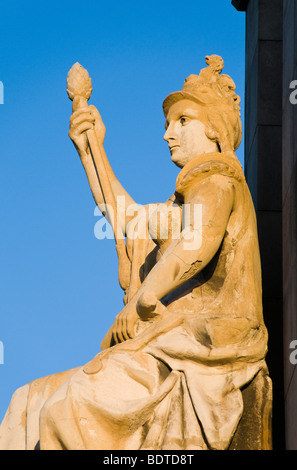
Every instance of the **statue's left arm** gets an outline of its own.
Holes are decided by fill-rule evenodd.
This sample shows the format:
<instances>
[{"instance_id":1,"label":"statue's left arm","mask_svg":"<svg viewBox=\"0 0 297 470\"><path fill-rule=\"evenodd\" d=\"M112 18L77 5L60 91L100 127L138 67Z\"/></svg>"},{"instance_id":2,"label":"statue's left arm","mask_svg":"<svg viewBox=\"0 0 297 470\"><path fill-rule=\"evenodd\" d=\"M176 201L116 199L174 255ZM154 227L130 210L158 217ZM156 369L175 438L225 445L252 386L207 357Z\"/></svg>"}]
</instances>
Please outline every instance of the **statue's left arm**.
<instances>
[{"instance_id":1,"label":"statue's left arm","mask_svg":"<svg viewBox=\"0 0 297 470\"><path fill-rule=\"evenodd\" d=\"M113 337L115 342L121 342L133 337L135 323L138 317L137 306L141 300L143 294L148 294L160 300L166 295L179 287L202 270L213 258L222 243L234 202L234 191L232 183L226 175L215 174L190 187L185 196L185 207L190 207L192 215L202 207L202 222L195 225L192 217L184 228L179 239L173 241L160 260L152 269L137 292L128 304L117 316L113 329Z\"/></svg>"}]
</instances>

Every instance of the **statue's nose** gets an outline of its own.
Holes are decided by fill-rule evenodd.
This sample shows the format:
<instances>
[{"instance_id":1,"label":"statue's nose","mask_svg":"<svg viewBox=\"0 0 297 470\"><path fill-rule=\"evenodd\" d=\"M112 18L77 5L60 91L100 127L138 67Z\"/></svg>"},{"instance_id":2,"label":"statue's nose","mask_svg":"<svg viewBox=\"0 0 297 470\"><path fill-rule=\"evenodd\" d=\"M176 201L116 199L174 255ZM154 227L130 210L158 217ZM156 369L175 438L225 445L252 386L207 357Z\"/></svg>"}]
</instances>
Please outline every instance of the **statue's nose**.
<instances>
[{"instance_id":1,"label":"statue's nose","mask_svg":"<svg viewBox=\"0 0 297 470\"><path fill-rule=\"evenodd\" d=\"M165 141L169 142L169 140L177 138L176 137L176 132L174 131L174 127L172 123L171 122L168 126L163 138Z\"/></svg>"}]
</instances>

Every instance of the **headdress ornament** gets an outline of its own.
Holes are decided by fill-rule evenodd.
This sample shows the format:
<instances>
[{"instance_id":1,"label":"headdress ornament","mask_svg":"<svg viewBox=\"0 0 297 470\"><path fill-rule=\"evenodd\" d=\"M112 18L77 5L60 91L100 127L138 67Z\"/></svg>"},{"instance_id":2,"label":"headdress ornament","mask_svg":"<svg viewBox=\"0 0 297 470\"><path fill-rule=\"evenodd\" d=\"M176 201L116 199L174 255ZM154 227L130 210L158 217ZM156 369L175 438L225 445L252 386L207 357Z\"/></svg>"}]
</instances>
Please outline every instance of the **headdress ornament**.
<instances>
[{"instance_id":1,"label":"headdress ornament","mask_svg":"<svg viewBox=\"0 0 297 470\"><path fill-rule=\"evenodd\" d=\"M170 106L181 99L189 99L204 105L213 105L220 104L229 107L235 111L236 111L240 117L240 98L235 92L236 87L230 76L223 74L221 75L224 65L223 59L217 55L205 56L207 67L201 70L199 75L195 75L193 74L186 78L182 90L177 92L172 93L163 101L163 111L166 118Z\"/></svg>"}]
</instances>

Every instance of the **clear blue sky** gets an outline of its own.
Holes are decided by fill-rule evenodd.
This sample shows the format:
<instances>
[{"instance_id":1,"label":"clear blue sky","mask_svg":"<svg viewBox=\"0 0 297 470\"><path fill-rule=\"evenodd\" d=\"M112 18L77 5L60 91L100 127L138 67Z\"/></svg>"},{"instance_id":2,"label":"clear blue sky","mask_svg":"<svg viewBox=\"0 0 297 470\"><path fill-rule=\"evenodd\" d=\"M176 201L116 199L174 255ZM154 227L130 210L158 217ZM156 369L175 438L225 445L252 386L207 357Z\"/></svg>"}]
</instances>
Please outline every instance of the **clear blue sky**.
<instances>
[{"instance_id":1,"label":"clear blue sky","mask_svg":"<svg viewBox=\"0 0 297 470\"><path fill-rule=\"evenodd\" d=\"M94 235L94 226L99 217L94 215L95 206L81 162L68 136L71 103L66 94L66 79L69 68L77 61L87 68L92 78L94 92L90 102L98 107L107 128L105 147L114 170L123 185L138 203L163 202L172 194L178 170L171 162L167 144L163 141L164 125L162 102L169 93L180 89L186 76L198 72L205 66L204 55L219 53L225 60L224 72L232 76L242 99L242 115L244 106L245 15L236 11L229 0L149 1L49 1L16 1L1 4L0 57L0 80L4 85L4 104L0 105L1 134L0 153L1 228L0 233L0 340L4 346L4 364L0 364L0 422L14 390L36 378L84 364L99 351L101 340L118 312L123 308L122 293L117 280L117 258L113 240L98 240ZM243 163L243 143L236 154Z\"/></svg>"}]
</instances>

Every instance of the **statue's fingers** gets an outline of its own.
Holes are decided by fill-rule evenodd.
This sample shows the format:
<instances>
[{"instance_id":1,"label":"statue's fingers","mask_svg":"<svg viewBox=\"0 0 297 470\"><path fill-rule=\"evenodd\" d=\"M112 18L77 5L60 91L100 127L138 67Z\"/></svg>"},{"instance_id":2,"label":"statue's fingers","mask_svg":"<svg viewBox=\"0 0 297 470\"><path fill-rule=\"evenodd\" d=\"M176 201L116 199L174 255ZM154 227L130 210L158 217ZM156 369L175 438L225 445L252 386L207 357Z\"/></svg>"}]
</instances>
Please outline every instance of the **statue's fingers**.
<instances>
[{"instance_id":1,"label":"statue's fingers","mask_svg":"<svg viewBox=\"0 0 297 470\"><path fill-rule=\"evenodd\" d=\"M75 137L76 136L78 136L83 133L94 128L93 124L90 122L84 122L77 126L70 129L71 134Z\"/></svg>"},{"instance_id":2,"label":"statue's fingers","mask_svg":"<svg viewBox=\"0 0 297 470\"><path fill-rule=\"evenodd\" d=\"M79 125L84 122L90 122L95 123L95 119L93 115L90 112L86 112L81 114L80 115L73 118L71 116L70 121L70 125L71 127L75 127Z\"/></svg>"},{"instance_id":3,"label":"statue's fingers","mask_svg":"<svg viewBox=\"0 0 297 470\"><path fill-rule=\"evenodd\" d=\"M117 330L116 325L115 325L112 331L112 335L113 341L116 345L119 341L118 342Z\"/></svg>"},{"instance_id":4,"label":"statue's fingers","mask_svg":"<svg viewBox=\"0 0 297 470\"><path fill-rule=\"evenodd\" d=\"M127 335L127 339L131 339L134 338L135 334L135 327L136 319L133 317L129 317L127 320L126 329Z\"/></svg>"},{"instance_id":5,"label":"statue's fingers","mask_svg":"<svg viewBox=\"0 0 297 470\"><path fill-rule=\"evenodd\" d=\"M125 330L123 318L121 316L119 323L119 328L117 332L117 334L119 342L124 342L126 338L125 337Z\"/></svg>"},{"instance_id":6,"label":"statue's fingers","mask_svg":"<svg viewBox=\"0 0 297 470\"><path fill-rule=\"evenodd\" d=\"M100 121L102 121L102 118L98 110L94 105L90 105L88 108L94 116L94 117Z\"/></svg>"},{"instance_id":7,"label":"statue's fingers","mask_svg":"<svg viewBox=\"0 0 297 470\"><path fill-rule=\"evenodd\" d=\"M126 331L126 340L131 339L134 337L134 324L128 323Z\"/></svg>"},{"instance_id":8,"label":"statue's fingers","mask_svg":"<svg viewBox=\"0 0 297 470\"><path fill-rule=\"evenodd\" d=\"M79 119L80 116L84 114L91 114L88 108L82 108L78 110L71 114L70 119L70 124L71 126L74 120Z\"/></svg>"},{"instance_id":9,"label":"statue's fingers","mask_svg":"<svg viewBox=\"0 0 297 470\"><path fill-rule=\"evenodd\" d=\"M90 106L87 105L83 107L78 109L72 113L70 118L73 118L74 119L81 114L90 112Z\"/></svg>"},{"instance_id":10,"label":"statue's fingers","mask_svg":"<svg viewBox=\"0 0 297 470\"><path fill-rule=\"evenodd\" d=\"M130 338L128 330L129 328L127 317L125 315L125 318L123 318L122 326L122 330L121 335L122 333L123 341L129 340L128 339Z\"/></svg>"},{"instance_id":11,"label":"statue's fingers","mask_svg":"<svg viewBox=\"0 0 297 470\"><path fill-rule=\"evenodd\" d=\"M115 342L115 343L119 343L123 341L122 334L121 336L122 325L122 321L120 316L118 314L117 318L116 316L115 325L113 333L113 338Z\"/></svg>"}]
</instances>

